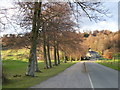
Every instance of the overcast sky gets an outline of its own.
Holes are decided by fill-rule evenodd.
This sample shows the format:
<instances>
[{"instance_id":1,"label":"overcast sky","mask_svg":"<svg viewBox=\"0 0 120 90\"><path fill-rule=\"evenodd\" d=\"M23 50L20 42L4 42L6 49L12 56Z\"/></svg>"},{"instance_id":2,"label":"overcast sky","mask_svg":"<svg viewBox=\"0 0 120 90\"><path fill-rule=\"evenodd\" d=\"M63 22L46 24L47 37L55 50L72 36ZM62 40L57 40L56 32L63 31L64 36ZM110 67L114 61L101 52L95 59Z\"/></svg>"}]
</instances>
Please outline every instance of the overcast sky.
<instances>
[{"instance_id":1,"label":"overcast sky","mask_svg":"<svg viewBox=\"0 0 120 90\"><path fill-rule=\"evenodd\" d=\"M110 30L116 32L114 31L118 31L118 2L117 1L119 0L117 0L113 2L105 2L104 4L104 8L109 9L109 11L112 17L111 18L107 17L105 17L106 21L100 21L96 23L94 21L90 22L92 21L89 21L89 19L84 18L82 23L80 23L80 28L79 29L82 33L83 30L87 31L88 30L94 31L95 30ZM11 2L10 4L11 0L7 0L7 2L4 0L2 0L0 4L0 7L5 7L3 6L8 7L12 6ZM5 34L10 33L14 33L14 30L6 30L6 31L1 33L2 35ZM14 12L9 12L12 13Z\"/></svg>"}]
</instances>

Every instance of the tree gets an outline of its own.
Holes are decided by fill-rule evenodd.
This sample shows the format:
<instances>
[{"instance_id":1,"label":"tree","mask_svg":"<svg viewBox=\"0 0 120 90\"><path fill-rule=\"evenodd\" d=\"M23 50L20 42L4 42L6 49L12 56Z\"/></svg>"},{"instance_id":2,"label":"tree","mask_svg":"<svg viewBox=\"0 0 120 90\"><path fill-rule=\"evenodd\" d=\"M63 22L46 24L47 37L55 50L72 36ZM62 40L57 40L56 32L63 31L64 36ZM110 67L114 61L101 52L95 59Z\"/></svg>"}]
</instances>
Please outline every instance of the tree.
<instances>
[{"instance_id":1,"label":"tree","mask_svg":"<svg viewBox=\"0 0 120 90\"><path fill-rule=\"evenodd\" d=\"M49 38L50 38L48 34L47 39L47 49L48 55L49 67L52 68L52 65L50 53L50 42Z\"/></svg>"},{"instance_id":2,"label":"tree","mask_svg":"<svg viewBox=\"0 0 120 90\"><path fill-rule=\"evenodd\" d=\"M34 76L35 66L35 61L37 60L36 51L37 40L39 28L40 28L40 22L39 18L40 20L41 8L42 2L35 2L34 5L34 12L32 24L32 30L31 43L30 55L29 60L28 70L26 74L26 75L30 76Z\"/></svg>"},{"instance_id":3,"label":"tree","mask_svg":"<svg viewBox=\"0 0 120 90\"><path fill-rule=\"evenodd\" d=\"M49 68L48 64L47 55L46 45L47 47L46 43L47 45L46 41L47 43L46 39L46 35L45 31L46 33L45 25L44 23L42 30L43 34L43 48L44 56L45 68L48 69Z\"/></svg>"},{"instance_id":4,"label":"tree","mask_svg":"<svg viewBox=\"0 0 120 90\"><path fill-rule=\"evenodd\" d=\"M65 5L67 4L60 4L56 3L58 4L54 3L56 4L52 3L54 4L49 4L47 9L46 7L46 10L44 10L43 15L43 20L45 24L46 22L46 28L48 29L44 30L45 36L46 37L51 37L52 46L54 47L54 65L57 66L57 64L60 64L59 55L59 49L58 51L59 47L59 33L66 29L67 30L69 29L70 30L73 25L71 24L69 23L71 23L70 18L69 9L67 8L70 8ZM61 7L62 5L62 9ZM48 43L47 41L46 43Z\"/></svg>"},{"instance_id":5,"label":"tree","mask_svg":"<svg viewBox=\"0 0 120 90\"><path fill-rule=\"evenodd\" d=\"M21 11L20 15L18 15L19 16L21 15L22 16L22 17L18 19L19 18L15 19L20 22L19 26L24 27L28 29L31 29L31 25L32 25L31 38L30 43L31 41L31 47L30 51L29 62L27 74L29 76L34 76L35 67L35 63L36 63L36 67L38 66L37 63L37 57L36 53L37 43L38 34L40 30L40 27L43 27L41 23L42 22L40 17L41 13L41 10L42 2L33 2L35 3L29 2L25 2L27 3L18 4L22 7L18 9L22 10ZM63 5L67 5L63 7L65 7L66 8L61 7L63 4L59 4L57 3L58 4L55 6L53 5L56 4L56 3L53 3L50 7L51 9L52 13L47 13L47 17L46 18L44 17L45 19L49 19L53 20L51 21L52 25L54 22L54 25L52 27L53 30L55 30L55 34L59 32L57 31L64 31L65 29L68 30L68 31L73 29L73 24L70 19L70 17L67 17L67 13L68 15L70 8L69 10L68 6L69 8L68 3L66 3ZM78 4L85 13L89 19L99 20L101 19L97 17L95 13L94 15L90 13L88 13L91 9L91 11L103 14L104 14L106 13L101 10L96 8L101 4L99 3L93 3L89 2L91 3L85 2L77 2L74 4ZM60 44L57 39L56 35L53 35L54 40L53 38L54 43L53 43L55 47L53 48L55 48L55 52L54 52L56 56L56 49L57 44L55 43L59 43ZM48 5L49 6L48 2L47 4L45 2L45 6ZM73 8L75 7L71 7L71 4L69 4L72 9ZM61 6L58 7L57 5L59 5ZM43 10L46 9L45 7ZM21 22L20 21L19 19L21 19ZM52 8L51 8L52 6L54 7ZM69 23L67 22L70 21ZM57 49L58 48L60 47L57 47ZM59 46L61 45L57 45ZM56 22L58 23L55 23Z\"/></svg>"}]
</instances>

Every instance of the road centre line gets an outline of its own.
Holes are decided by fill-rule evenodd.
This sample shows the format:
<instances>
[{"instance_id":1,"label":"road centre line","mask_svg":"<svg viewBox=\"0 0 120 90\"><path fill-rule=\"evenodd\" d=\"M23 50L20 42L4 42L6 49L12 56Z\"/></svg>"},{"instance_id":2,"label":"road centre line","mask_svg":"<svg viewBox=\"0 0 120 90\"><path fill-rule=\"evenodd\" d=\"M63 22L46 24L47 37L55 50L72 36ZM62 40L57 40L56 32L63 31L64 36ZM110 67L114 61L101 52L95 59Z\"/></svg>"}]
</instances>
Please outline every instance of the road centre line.
<instances>
[{"instance_id":1,"label":"road centre line","mask_svg":"<svg viewBox=\"0 0 120 90\"><path fill-rule=\"evenodd\" d=\"M94 90L94 88L90 75L87 68L86 63L85 66L87 73L91 86L92 89ZM85 63L85 62L84 61L84 63Z\"/></svg>"}]
</instances>

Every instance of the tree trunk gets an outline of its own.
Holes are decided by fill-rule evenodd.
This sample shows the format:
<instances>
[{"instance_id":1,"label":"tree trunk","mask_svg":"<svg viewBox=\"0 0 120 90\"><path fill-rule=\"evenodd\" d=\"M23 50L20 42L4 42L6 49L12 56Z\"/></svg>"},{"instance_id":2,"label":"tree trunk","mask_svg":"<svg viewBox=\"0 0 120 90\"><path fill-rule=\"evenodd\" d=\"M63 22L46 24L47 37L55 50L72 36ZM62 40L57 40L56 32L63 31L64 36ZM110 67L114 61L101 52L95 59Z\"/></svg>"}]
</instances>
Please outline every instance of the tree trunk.
<instances>
[{"instance_id":1,"label":"tree trunk","mask_svg":"<svg viewBox=\"0 0 120 90\"><path fill-rule=\"evenodd\" d=\"M31 35L32 33L31 40L31 47L30 51L29 60L28 69L26 73L27 76L31 76L34 77L35 67L35 62L37 58L36 53L37 41L38 31L39 29L37 25L38 24L38 20L40 22L38 19L38 14L39 16L41 12L42 11L37 9L40 8L41 10L41 4L43 3L39 2L40 3L36 2L35 1L34 8L34 12L32 24L32 31Z\"/></svg>"},{"instance_id":2,"label":"tree trunk","mask_svg":"<svg viewBox=\"0 0 120 90\"><path fill-rule=\"evenodd\" d=\"M81 55L79 60L81 61Z\"/></svg>"},{"instance_id":3,"label":"tree trunk","mask_svg":"<svg viewBox=\"0 0 120 90\"><path fill-rule=\"evenodd\" d=\"M58 64L60 64L59 52L59 46L57 42L57 54Z\"/></svg>"},{"instance_id":4,"label":"tree trunk","mask_svg":"<svg viewBox=\"0 0 120 90\"><path fill-rule=\"evenodd\" d=\"M57 66L57 56L56 43L57 43L56 40L56 36L54 31L54 65Z\"/></svg>"},{"instance_id":5,"label":"tree trunk","mask_svg":"<svg viewBox=\"0 0 120 90\"><path fill-rule=\"evenodd\" d=\"M79 61L78 60L77 56L75 61Z\"/></svg>"},{"instance_id":6,"label":"tree trunk","mask_svg":"<svg viewBox=\"0 0 120 90\"><path fill-rule=\"evenodd\" d=\"M37 15L37 29L36 27L37 31L37 35L36 38L37 36L36 41L38 37L38 33L41 23L40 24L41 18L40 16L41 12L41 8L42 2L39 2L38 5L37 9L38 7L39 9ZM37 54L35 54L35 72L41 72L39 69L37 57Z\"/></svg>"},{"instance_id":7,"label":"tree trunk","mask_svg":"<svg viewBox=\"0 0 120 90\"><path fill-rule=\"evenodd\" d=\"M64 63L67 63L67 57L65 52L64 55Z\"/></svg>"},{"instance_id":8,"label":"tree trunk","mask_svg":"<svg viewBox=\"0 0 120 90\"><path fill-rule=\"evenodd\" d=\"M36 53L35 48L37 46L32 46L30 51L30 55L29 60L28 70L26 74L28 76L33 76L34 78L35 66L35 51Z\"/></svg>"},{"instance_id":9,"label":"tree trunk","mask_svg":"<svg viewBox=\"0 0 120 90\"><path fill-rule=\"evenodd\" d=\"M72 63L72 58L70 54L70 60Z\"/></svg>"},{"instance_id":10,"label":"tree trunk","mask_svg":"<svg viewBox=\"0 0 120 90\"><path fill-rule=\"evenodd\" d=\"M35 72L41 72L39 69L37 57L36 55L35 66Z\"/></svg>"},{"instance_id":11,"label":"tree trunk","mask_svg":"<svg viewBox=\"0 0 120 90\"><path fill-rule=\"evenodd\" d=\"M48 65L47 57L46 48L46 39L45 28L43 26L43 46L44 58L45 67L43 68L48 69L49 68Z\"/></svg>"},{"instance_id":12,"label":"tree trunk","mask_svg":"<svg viewBox=\"0 0 120 90\"><path fill-rule=\"evenodd\" d=\"M64 58L64 63L67 63L67 59L65 55Z\"/></svg>"},{"instance_id":13,"label":"tree trunk","mask_svg":"<svg viewBox=\"0 0 120 90\"><path fill-rule=\"evenodd\" d=\"M54 45L54 65L57 66L57 60L56 51L56 47Z\"/></svg>"},{"instance_id":14,"label":"tree trunk","mask_svg":"<svg viewBox=\"0 0 120 90\"><path fill-rule=\"evenodd\" d=\"M48 55L49 67L52 68L52 64L50 54L50 47L49 40L49 36L47 39L47 49Z\"/></svg>"},{"instance_id":15,"label":"tree trunk","mask_svg":"<svg viewBox=\"0 0 120 90\"><path fill-rule=\"evenodd\" d=\"M28 71L27 71L26 75L30 76L34 76L35 66L35 61L36 57L35 59L36 54L35 56L36 52L36 41L37 37L36 36L37 34L36 27L37 13L37 2L35 2L34 8L35 6L34 11L33 22L31 23L33 23L32 27L32 31L31 44L30 54L29 59Z\"/></svg>"}]
</instances>

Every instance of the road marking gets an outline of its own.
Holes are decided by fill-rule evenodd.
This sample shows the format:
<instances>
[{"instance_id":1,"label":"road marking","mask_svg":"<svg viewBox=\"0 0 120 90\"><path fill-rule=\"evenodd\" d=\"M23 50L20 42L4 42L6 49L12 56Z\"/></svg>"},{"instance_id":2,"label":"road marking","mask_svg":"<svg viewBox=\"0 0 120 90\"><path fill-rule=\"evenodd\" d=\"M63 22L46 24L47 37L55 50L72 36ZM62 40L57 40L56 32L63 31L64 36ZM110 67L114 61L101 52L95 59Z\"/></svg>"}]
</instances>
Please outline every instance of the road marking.
<instances>
[{"instance_id":1,"label":"road marking","mask_svg":"<svg viewBox=\"0 0 120 90\"><path fill-rule=\"evenodd\" d=\"M91 86L92 89L94 90L94 88L90 75L87 68L86 64L85 63L86 70L88 74L88 76Z\"/></svg>"},{"instance_id":2,"label":"road marking","mask_svg":"<svg viewBox=\"0 0 120 90\"><path fill-rule=\"evenodd\" d=\"M89 73L88 74L88 75L90 82L92 89L94 90L94 87L91 79Z\"/></svg>"}]
</instances>

